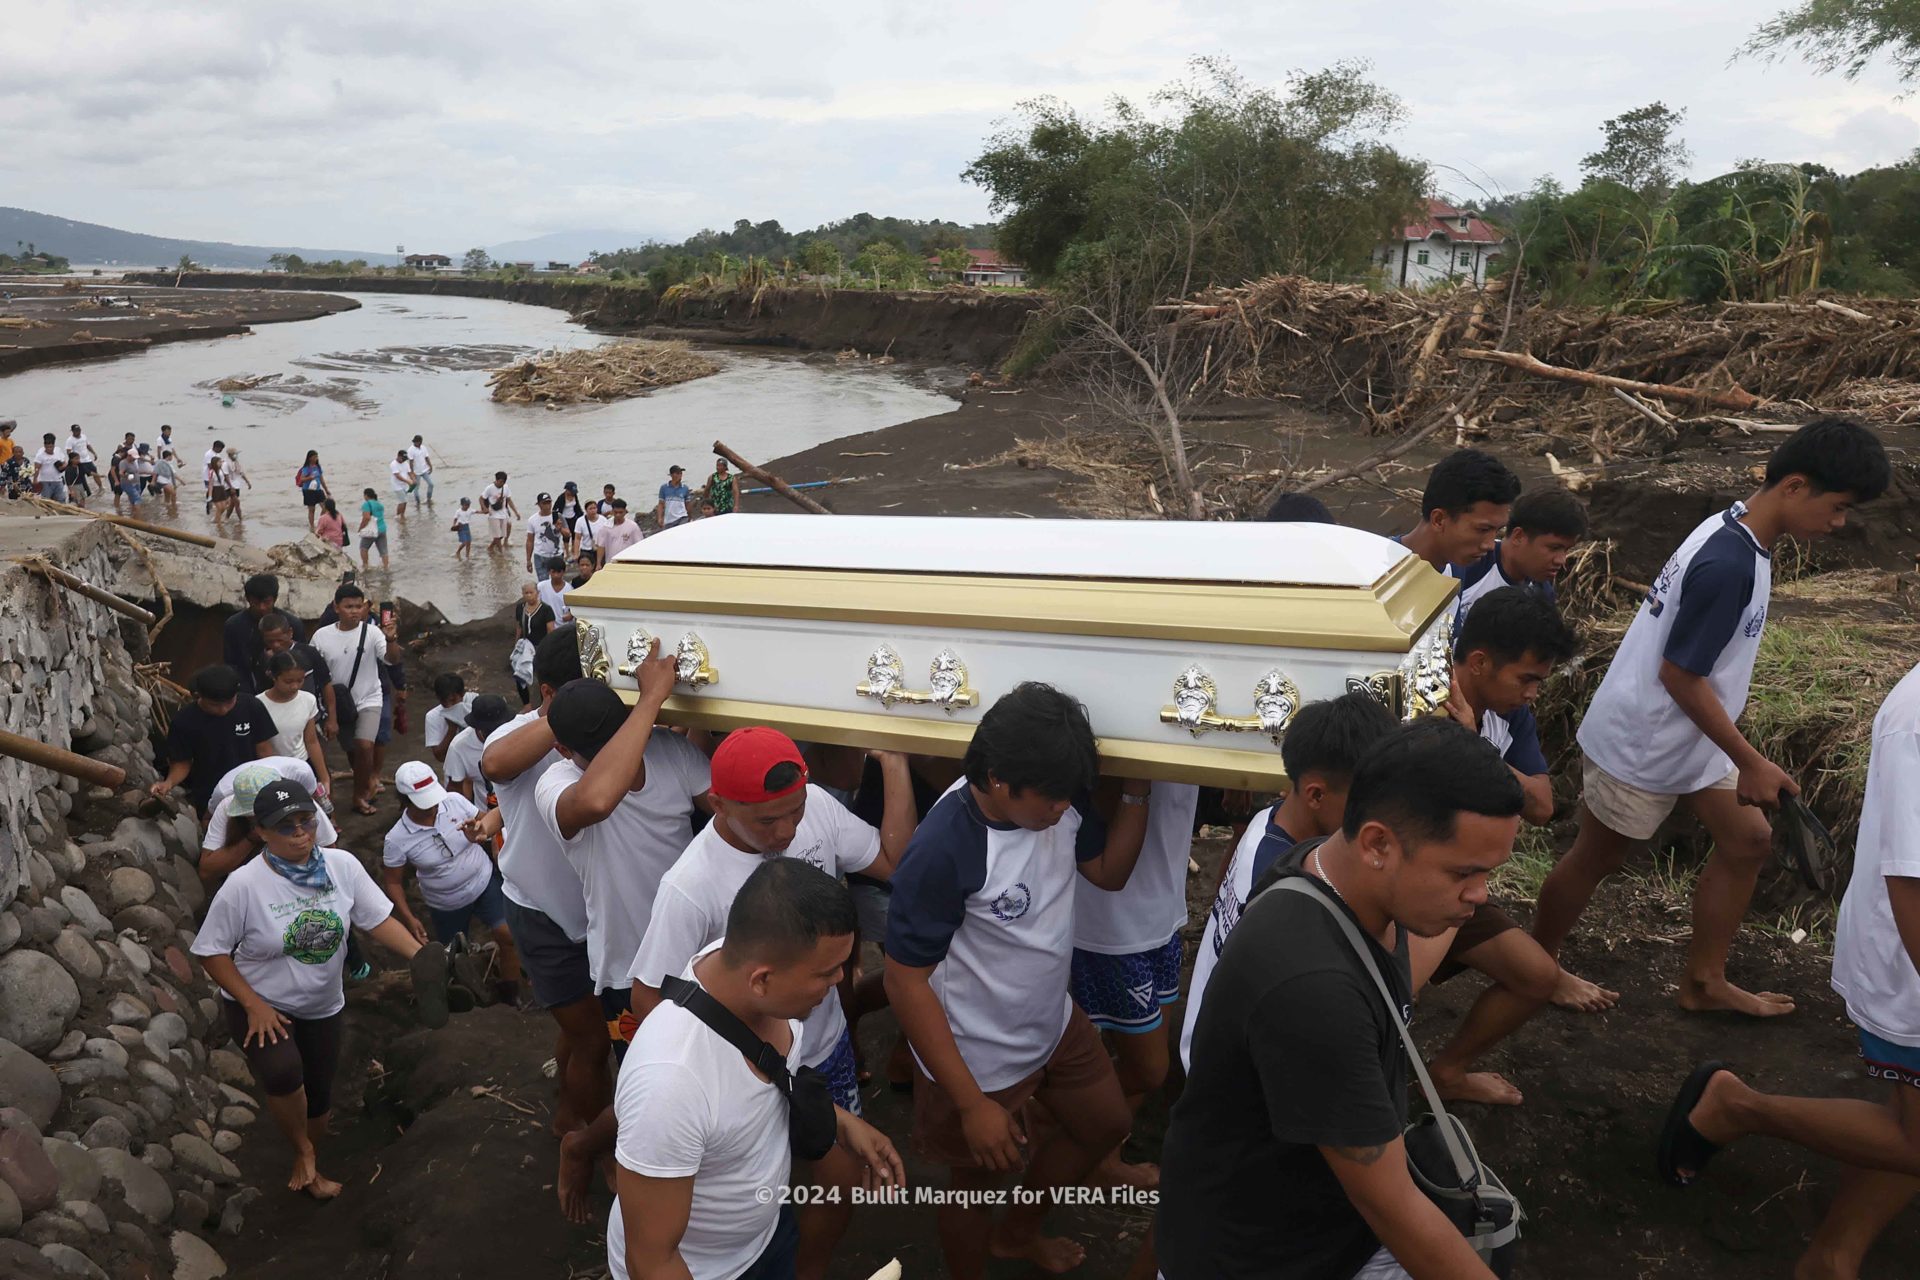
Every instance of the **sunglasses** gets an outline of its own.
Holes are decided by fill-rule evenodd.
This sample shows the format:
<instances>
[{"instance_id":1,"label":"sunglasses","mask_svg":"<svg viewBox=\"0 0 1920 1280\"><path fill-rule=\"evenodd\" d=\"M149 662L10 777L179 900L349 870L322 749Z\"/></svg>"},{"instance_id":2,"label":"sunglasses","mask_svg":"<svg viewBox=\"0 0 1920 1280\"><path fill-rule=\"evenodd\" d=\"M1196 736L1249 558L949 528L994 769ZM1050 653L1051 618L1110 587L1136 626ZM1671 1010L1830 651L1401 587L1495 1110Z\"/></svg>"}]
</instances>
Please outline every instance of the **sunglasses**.
<instances>
[{"instance_id":1,"label":"sunglasses","mask_svg":"<svg viewBox=\"0 0 1920 1280\"><path fill-rule=\"evenodd\" d=\"M316 828L317 818L310 816L304 819L276 824L270 829L280 835L290 837L303 834Z\"/></svg>"}]
</instances>

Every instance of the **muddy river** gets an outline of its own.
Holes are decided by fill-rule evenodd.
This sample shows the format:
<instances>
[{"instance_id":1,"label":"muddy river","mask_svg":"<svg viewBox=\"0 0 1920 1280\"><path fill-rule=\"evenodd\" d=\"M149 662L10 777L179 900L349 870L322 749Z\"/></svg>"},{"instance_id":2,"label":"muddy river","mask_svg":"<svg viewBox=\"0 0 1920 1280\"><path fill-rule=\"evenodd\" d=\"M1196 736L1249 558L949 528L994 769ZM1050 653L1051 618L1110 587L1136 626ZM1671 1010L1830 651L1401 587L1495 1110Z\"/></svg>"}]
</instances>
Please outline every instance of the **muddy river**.
<instances>
[{"instance_id":1,"label":"muddy river","mask_svg":"<svg viewBox=\"0 0 1920 1280\"><path fill-rule=\"evenodd\" d=\"M436 603L455 621L482 616L513 597L525 576L523 554L488 557L481 533L471 560L455 562L451 521L461 495L475 496L496 470L505 470L522 513L531 513L534 494L576 481L584 495L611 481L636 511L650 511L669 464L680 463L695 486L711 471L710 443L717 437L752 460L782 456L829 440L947 411L955 404L904 370L729 348L711 352L723 372L631 400L561 409L496 404L488 397L487 370L529 353L605 342L553 310L492 300L368 295L361 309L316 320L270 325L238 338L164 345L136 357L35 370L0 379L0 417L17 417L22 441L79 422L103 458L127 430L150 442L168 422L193 474L183 476L178 525L266 546L304 534L307 517L291 478L308 448L319 449L330 487L353 529L362 488L372 486L388 501L391 572L381 576L376 555L369 581L380 592ZM253 488L242 492L242 520L216 528L203 512L199 460L215 438L235 448ZM436 456L434 501L399 517L389 497L387 464L418 433ZM223 403L222 379L262 380ZM137 514L173 524L151 500Z\"/></svg>"}]
</instances>

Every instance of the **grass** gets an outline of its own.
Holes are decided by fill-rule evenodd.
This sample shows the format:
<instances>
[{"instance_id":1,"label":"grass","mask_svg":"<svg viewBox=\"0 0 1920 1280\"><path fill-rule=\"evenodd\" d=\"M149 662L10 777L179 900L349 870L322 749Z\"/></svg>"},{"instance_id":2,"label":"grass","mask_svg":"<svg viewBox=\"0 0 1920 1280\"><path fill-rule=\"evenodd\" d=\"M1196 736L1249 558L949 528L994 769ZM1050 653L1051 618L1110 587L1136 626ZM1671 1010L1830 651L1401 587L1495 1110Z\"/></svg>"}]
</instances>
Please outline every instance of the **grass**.
<instances>
[{"instance_id":1,"label":"grass","mask_svg":"<svg viewBox=\"0 0 1920 1280\"><path fill-rule=\"evenodd\" d=\"M1551 829L1523 824L1510 859L1493 873L1489 882L1490 892L1502 899L1534 903L1541 887L1557 860Z\"/></svg>"}]
</instances>

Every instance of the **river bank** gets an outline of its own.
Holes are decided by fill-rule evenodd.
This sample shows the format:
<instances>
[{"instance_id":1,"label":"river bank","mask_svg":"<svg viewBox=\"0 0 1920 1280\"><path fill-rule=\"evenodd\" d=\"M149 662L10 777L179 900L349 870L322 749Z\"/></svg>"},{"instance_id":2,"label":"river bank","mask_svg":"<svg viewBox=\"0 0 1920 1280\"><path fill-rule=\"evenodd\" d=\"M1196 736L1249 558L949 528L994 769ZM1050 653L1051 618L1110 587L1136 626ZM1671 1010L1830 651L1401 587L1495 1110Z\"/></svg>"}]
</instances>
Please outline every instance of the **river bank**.
<instances>
[{"instance_id":1,"label":"river bank","mask_svg":"<svg viewBox=\"0 0 1920 1280\"><path fill-rule=\"evenodd\" d=\"M0 307L0 376L48 365L102 359L138 353L159 345L245 335L253 326L314 319L360 308L361 302L337 295L317 294L296 297L257 288L215 295L192 289L145 287L130 291L111 280L84 283L74 292L62 282L41 277L4 277L0 285L10 296ZM105 304L107 299L135 301L132 307Z\"/></svg>"}]
</instances>

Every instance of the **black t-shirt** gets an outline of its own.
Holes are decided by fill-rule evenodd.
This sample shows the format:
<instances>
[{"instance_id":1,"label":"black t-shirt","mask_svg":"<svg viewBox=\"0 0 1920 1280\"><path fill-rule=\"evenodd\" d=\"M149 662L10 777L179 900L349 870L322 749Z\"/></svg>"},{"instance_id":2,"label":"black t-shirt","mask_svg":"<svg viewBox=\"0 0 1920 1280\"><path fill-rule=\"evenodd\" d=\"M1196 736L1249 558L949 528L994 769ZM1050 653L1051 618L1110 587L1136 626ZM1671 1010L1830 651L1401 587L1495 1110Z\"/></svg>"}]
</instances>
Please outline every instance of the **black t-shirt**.
<instances>
[{"instance_id":1,"label":"black t-shirt","mask_svg":"<svg viewBox=\"0 0 1920 1280\"><path fill-rule=\"evenodd\" d=\"M1218 958L1194 1031L1188 1082L1170 1118L1161 1158L1160 1204L1155 1230L1160 1269L1167 1280L1349 1280L1380 1245L1348 1198L1317 1147L1385 1145L1401 1135L1407 1120L1407 1067L1401 1040L1374 984L1336 922L1321 905L1293 892L1256 893ZM1404 933L1393 956L1369 938L1375 959L1406 1015L1411 1009L1411 984ZM1277 876L1307 875L1301 866L1319 840L1296 845L1273 869Z\"/></svg>"},{"instance_id":2,"label":"black t-shirt","mask_svg":"<svg viewBox=\"0 0 1920 1280\"><path fill-rule=\"evenodd\" d=\"M263 663L265 651L258 629L259 619L244 608L228 617L223 625L223 660L241 675L244 691L259 693L265 690ZM289 614L296 643L306 639L304 628Z\"/></svg>"},{"instance_id":3,"label":"black t-shirt","mask_svg":"<svg viewBox=\"0 0 1920 1280\"><path fill-rule=\"evenodd\" d=\"M551 606L543 602L534 610L529 613L523 601L516 605L516 618L520 636L537 645L557 619Z\"/></svg>"},{"instance_id":4,"label":"black t-shirt","mask_svg":"<svg viewBox=\"0 0 1920 1280\"><path fill-rule=\"evenodd\" d=\"M174 712L167 737L169 760L193 762L184 784L198 808L205 809L215 785L229 770L257 758L257 744L271 740L278 732L268 712L252 694L240 694L232 711L221 717L206 713L195 700Z\"/></svg>"}]
</instances>

